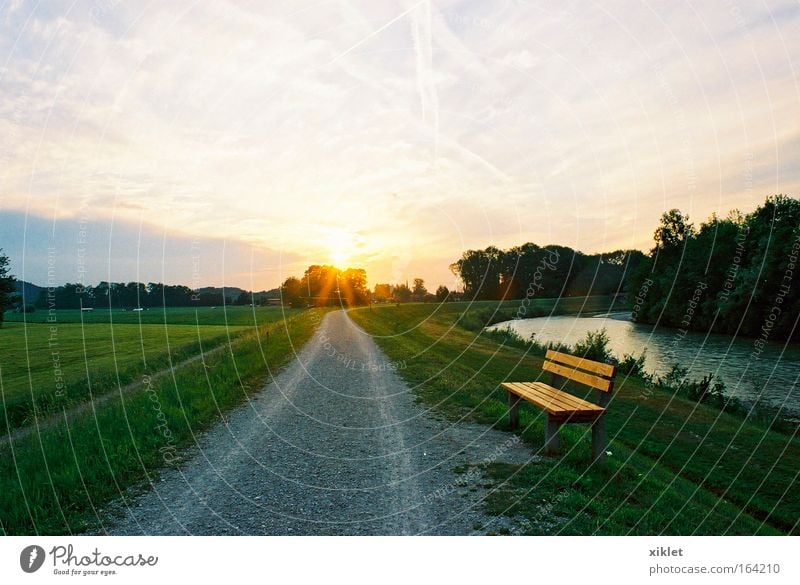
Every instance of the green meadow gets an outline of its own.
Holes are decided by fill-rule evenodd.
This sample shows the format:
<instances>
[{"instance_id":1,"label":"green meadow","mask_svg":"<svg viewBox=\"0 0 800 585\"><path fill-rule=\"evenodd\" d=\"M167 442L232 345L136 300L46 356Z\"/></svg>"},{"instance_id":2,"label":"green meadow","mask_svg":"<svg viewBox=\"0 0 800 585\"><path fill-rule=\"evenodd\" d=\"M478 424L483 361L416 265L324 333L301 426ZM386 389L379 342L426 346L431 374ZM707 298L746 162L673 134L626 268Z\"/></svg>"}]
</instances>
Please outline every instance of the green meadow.
<instances>
[{"instance_id":1,"label":"green meadow","mask_svg":"<svg viewBox=\"0 0 800 585\"><path fill-rule=\"evenodd\" d=\"M592 465L590 459L591 432L588 425L571 424L561 427L561 455L550 457L543 456L544 414L528 403L520 409L520 437L538 457L525 465L510 465L499 461L477 463L492 485L484 507L493 514L513 516L521 534L617 535L696 534L718 535L797 534L800 505L796 487L800 442L795 433L777 431L758 421L685 399L636 377L618 374L607 420L611 454L606 465ZM482 325L511 317L520 304L492 302L389 306L350 310L353 320L373 336L390 359L407 363L400 373L424 404L454 421L472 420L507 431L506 396L498 384L508 380L549 380L541 374L542 356L504 343L500 337L481 334ZM542 299L530 303L527 316L573 312L586 313L623 308L599 298ZM572 393L587 395L575 386L567 386Z\"/></svg>"},{"instance_id":2,"label":"green meadow","mask_svg":"<svg viewBox=\"0 0 800 585\"><path fill-rule=\"evenodd\" d=\"M100 308L83 312L77 309L55 310L56 323L87 323L147 324L246 326L252 327L282 319L288 310L281 307L252 307L236 305L214 307L182 307L150 308L140 311ZM47 323L50 315L46 309L40 309L32 313L24 313L6 312L5 322Z\"/></svg>"},{"instance_id":3,"label":"green meadow","mask_svg":"<svg viewBox=\"0 0 800 585\"><path fill-rule=\"evenodd\" d=\"M172 308L139 312L98 310L86 313L75 310L41 311L29 314L9 313L0 334L0 378L5 416L0 421L0 432L34 423L35 419L89 400L134 382L144 373L153 374L214 349L249 330L284 319L282 308L254 308L236 306L218 310L209 308Z\"/></svg>"},{"instance_id":4,"label":"green meadow","mask_svg":"<svg viewBox=\"0 0 800 585\"><path fill-rule=\"evenodd\" d=\"M159 320L149 321L149 315L133 313L123 317L142 317L141 324L94 312L95 323L80 322L81 314L75 310L57 313L59 364L68 388L64 396L55 396L49 323L5 323L0 337L6 425L31 431L0 444L0 534L60 534L81 532L100 522L101 510L110 500L126 496L129 486L153 480L164 466L178 463L182 449L225 412L253 395L310 337L320 321L321 310L283 312L280 308L258 308L235 307L233 311L202 312L188 309L161 310ZM86 403L103 394L105 399L69 418L48 416ZM34 408L37 417L49 417L48 424L32 426ZM122 384L132 384L125 393L115 392ZM170 375L156 375L163 368L170 368Z\"/></svg>"}]
</instances>

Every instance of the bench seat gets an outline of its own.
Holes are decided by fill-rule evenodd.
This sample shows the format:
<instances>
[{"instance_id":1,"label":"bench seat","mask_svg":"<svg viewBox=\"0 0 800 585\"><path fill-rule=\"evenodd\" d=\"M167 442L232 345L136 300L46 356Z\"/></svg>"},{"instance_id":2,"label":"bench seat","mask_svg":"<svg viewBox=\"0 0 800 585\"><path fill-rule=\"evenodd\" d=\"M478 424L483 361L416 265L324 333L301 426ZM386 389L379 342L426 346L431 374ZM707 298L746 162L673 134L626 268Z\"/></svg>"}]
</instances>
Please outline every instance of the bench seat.
<instances>
[{"instance_id":1,"label":"bench seat","mask_svg":"<svg viewBox=\"0 0 800 585\"><path fill-rule=\"evenodd\" d=\"M522 398L546 411L550 417L559 422L592 422L605 412L605 408L557 389L542 382L506 382L501 385L503 389Z\"/></svg>"}]
</instances>

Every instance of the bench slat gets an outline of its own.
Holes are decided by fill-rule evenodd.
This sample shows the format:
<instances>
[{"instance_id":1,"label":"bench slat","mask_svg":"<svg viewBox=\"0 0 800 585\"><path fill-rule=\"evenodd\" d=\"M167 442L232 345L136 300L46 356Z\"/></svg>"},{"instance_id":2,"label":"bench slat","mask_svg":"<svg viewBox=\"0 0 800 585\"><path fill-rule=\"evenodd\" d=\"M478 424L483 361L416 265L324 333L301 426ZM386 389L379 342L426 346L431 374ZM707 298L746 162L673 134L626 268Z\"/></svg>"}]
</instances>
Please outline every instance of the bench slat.
<instances>
[{"instance_id":1,"label":"bench slat","mask_svg":"<svg viewBox=\"0 0 800 585\"><path fill-rule=\"evenodd\" d=\"M546 360L543 364L543 370L550 372L568 379L576 381L604 392L610 392L612 387L613 381L595 375L586 373L569 366L565 366Z\"/></svg>"},{"instance_id":2,"label":"bench slat","mask_svg":"<svg viewBox=\"0 0 800 585\"><path fill-rule=\"evenodd\" d=\"M505 383L502 385L505 389L542 407L550 413L555 413L568 412L575 409L574 405L568 404L564 401L560 400L555 395L537 391L536 389L527 387L524 383L519 382L517 383ZM546 407L541 403L546 402Z\"/></svg>"},{"instance_id":3,"label":"bench slat","mask_svg":"<svg viewBox=\"0 0 800 585\"><path fill-rule=\"evenodd\" d=\"M592 403L557 389L541 382L524 382L520 385L538 394L545 394L553 396L554 401L566 409L572 411L601 409L602 408Z\"/></svg>"},{"instance_id":4,"label":"bench slat","mask_svg":"<svg viewBox=\"0 0 800 585\"><path fill-rule=\"evenodd\" d=\"M546 359L563 364L569 365L604 377L613 377L615 373L615 367L611 365L552 350L547 350L546 355Z\"/></svg>"},{"instance_id":5,"label":"bench slat","mask_svg":"<svg viewBox=\"0 0 800 585\"><path fill-rule=\"evenodd\" d=\"M581 399L542 383L536 383L507 382L500 385L505 389L529 401L543 409L549 414L562 418L573 418L577 415L583 418L592 419L603 413L605 409L590 402Z\"/></svg>"}]
</instances>

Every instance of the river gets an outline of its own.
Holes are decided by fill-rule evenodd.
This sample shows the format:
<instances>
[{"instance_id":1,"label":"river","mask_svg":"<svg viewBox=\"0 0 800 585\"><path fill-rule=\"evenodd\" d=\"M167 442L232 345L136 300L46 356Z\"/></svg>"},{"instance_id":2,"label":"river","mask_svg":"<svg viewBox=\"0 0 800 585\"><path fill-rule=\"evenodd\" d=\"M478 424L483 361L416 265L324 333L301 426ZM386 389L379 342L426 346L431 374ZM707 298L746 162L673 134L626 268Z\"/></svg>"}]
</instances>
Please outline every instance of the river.
<instances>
[{"instance_id":1,"label":"river","mask_svg":"<svg viewBox=\"0 0 800 585\"><path fill-rule=\"evenodd\" d=\"M626 354L640 355L646 347L645 369L650 373L665 374L676 362L689 369L689 377L696 380L710 373L726 385L726 393L750 405L761 397L760 404L773 409L784 408L783 417L795 421L800 420L800 393L796 390L800 375L800 346L795 344L767 343L758 357L754 357L754 339L698 332L683 333L676 329L637 324L630 321L626 312L589 317L559 316L514 320L496 324L488 329L511 328L524 338L534 335L539 342L559 342L570 346L585 337L588 332L605 328L610 339L610 351L619 358Z\"/></svg>"}]
</instances>

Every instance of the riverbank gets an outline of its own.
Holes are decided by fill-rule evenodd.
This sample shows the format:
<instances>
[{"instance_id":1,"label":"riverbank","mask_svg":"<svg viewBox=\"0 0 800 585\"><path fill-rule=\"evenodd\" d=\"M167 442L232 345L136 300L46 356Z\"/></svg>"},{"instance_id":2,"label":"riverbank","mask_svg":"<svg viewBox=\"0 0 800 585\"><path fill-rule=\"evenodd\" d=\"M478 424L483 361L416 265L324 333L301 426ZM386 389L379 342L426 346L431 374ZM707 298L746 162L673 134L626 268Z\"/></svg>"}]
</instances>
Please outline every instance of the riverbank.
<instances>
[{"instance_id":1,"label":"riverbank","mask_svg":"<svg viewBox=\"0 0 800 585\"><path fill-rule=\"evenodd\" d=\"M769 343L762 346L757 359L753 357L754 340L713 333L703 333L639 324L619 318L625 314L613 313L589 317L575 316L559 316L500 322L486 329L503 342L525 348L532 339L531 351L543 353L547 343L572 347L593 332L604 330L608 335L607 353L597 359L614 358L619 364L628 356L642 359L634 371L627 372L669 387L674 390L711 376L711 386L721 397L737 402L742 409L755 410L759 416L778 420L797 426L800 421L800 394L795 389L800 373L800 347L796 344Z\"/></svg>"},{"instance_id":2,"label":"riverbank","mask_svg":"<svg viewBox=\"0 0 800 585\"><path fill-rule=\"evenodd\" d=\"M512 533L539 534L796 534L800 503L790 495L796 479L800 442L791 434L771 430L766 426L680 397L632 377L620 375L608 415L611 456L606 467L591 466L589 459L590 434L586 425L568 425L561 429L563 455L527 465L488 463L480 469L494 485L483 503L489 512L513 518ZM501 429L507 428L505 396L498 386L504 380L535 380L540 375L542 359L520 348L506 346L471 329L485 317L514 311L514 303L456 303L441 305L413 305L376 307L351 311L352 318L370 334L392 361L404 361L407 367L397 373L408 382L425 405L453 420L470 420ZM527 405L521 409L521 439L537 454L543 447L544 415ZM598 301L574 298L557 301L539 300L535 311L602 310Z\"/></svg>"}]
</instances>

